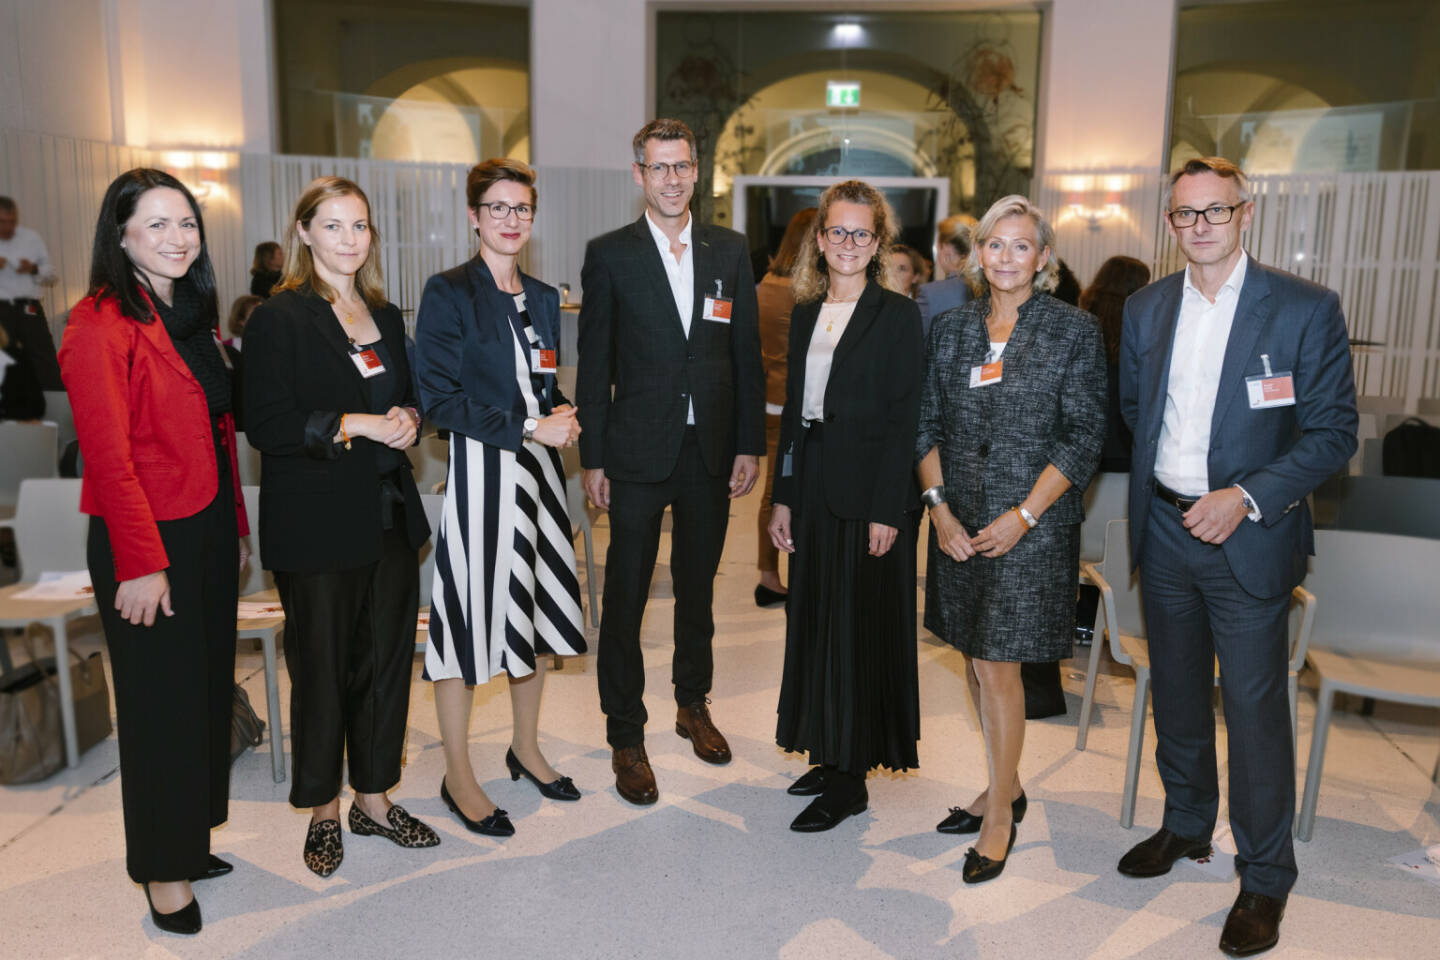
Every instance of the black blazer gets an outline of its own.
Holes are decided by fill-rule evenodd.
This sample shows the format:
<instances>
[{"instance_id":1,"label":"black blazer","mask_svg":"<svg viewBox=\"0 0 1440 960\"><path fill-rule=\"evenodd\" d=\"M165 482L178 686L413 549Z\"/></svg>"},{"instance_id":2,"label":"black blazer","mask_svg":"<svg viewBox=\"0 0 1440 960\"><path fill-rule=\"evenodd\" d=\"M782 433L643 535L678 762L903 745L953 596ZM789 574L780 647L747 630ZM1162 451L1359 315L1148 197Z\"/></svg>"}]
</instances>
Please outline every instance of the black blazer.
<instances>
[{"instance_id":1,"label":"black blazer","mask_svg":"<svg viewBox=\"0 0 1440 960\"><path fill-rule=\"evenodd\" d=\"M1041 525L1080 524L1084 515L1083 495L1098 466L1105 433L1106 372L1103 337L1093 315L1039 292L1023 303L1003 356L1003 376L1000 383L971 389L969 381L972 366L982 363L990 347L986 319L990 311L989 294L936 317L929 334L928 356L915 454L918 459L938 445L946 499L955 517L971 529L979 529L1023 501L1047 465L1054 465L1072 484L1040 518Z\"/></svg>"},{"instance_id":2,"label":"black blazer","mask_svg":"<svg viewBox=\"0 0 1440 960\"><path fill-rule=\"evenodd\" d=\"M374 441L353 438L351 450L332 441L339 414L370 410L369 384L348 357L348 344L328 302L309 290L277 293L254 311L245 332L244 363L247 439L262 455L260 502L260 550L265 568L292 573L347 569L378 561L382 547L380 477ZM372 313L399 379L400 405L417 405L408 363L404 325L398 307L390 303ZM418 550L430 533L408 463L399 473L399 485L405 501L405 527L411 545Z\"/></svg>"},{"instance_id":3,"label":"black blazer","mask_svg":"<svg viewBox=\"0 0 1440 960\"><path fill-rule=\"evenodd\" d=\"M823 400L825 436L819 464L805 458L801 414L809 346L819 315L821 300L797 305L791 315L787 387L778 449L781 462L774 482L773 501L797 509L798 473L815 468L822 470L826 504L834 516L900 527L904 512L918 506L912 458L920 404L923 352L920 311L915 302L872 281L866 287L835 350Z\"/></svg>"},{"instance_id":4,"label":"black blazer","mask_svg":"<svg viewBox=\"0 0 1440 960\"><path fill-rule=\"evenodd\" d=\"M701 455L712 476L729 475L736 454L764 455L765 382L759 341L755 287L745 237L731 230L695 222L692 229L695 293L688 341L655 242L643 215L634 223L588 242L583 266L576 399L581 426L580 453L584 468L603 468L608 478L653 483L667 478L677 462L692 397ZM734 298L730 323L702 319L704 298L714 294L719 279L724 296Z\"/></svg>"},{"instance_id":5,"label":"black blazer","mask_svg":"<svg viewBox=\"0 0 1440 960\"><path fill-rule=\"evenodd\" d=\"M513 331L509 317L516 312L512 296L499 290L485 261L478 254L472 260L431 277L426 284L416 316L415 375L426 419L434 425L502 449L518 451L521 446L527 407L516 374ZM543 348L557 349L560 333L559 298L556 289L522 273L521 280L532 325ZM542 417L568 401L559 390L554 374L544 374L545 394L540 406Z\"/></svg>"}]
</instances>

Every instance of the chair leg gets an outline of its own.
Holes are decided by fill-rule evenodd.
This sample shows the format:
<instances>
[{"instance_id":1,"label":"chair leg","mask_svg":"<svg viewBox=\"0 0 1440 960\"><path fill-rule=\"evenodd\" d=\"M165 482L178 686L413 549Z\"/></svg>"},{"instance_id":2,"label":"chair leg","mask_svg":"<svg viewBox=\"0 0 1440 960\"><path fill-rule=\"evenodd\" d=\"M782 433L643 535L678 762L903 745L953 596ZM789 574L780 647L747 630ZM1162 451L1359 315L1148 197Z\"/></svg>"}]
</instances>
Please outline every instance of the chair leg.
<instances>
[{"instance_id":1,"label":"chair leg","mask_svg":"<svg viewBox=\"0 0 1440 960\"><path fill-rule=\"evenodd\" d=\"M1292 756L1298 765L1298 674L1293 673L1289 676L1288 687L1292 740Z\"/></svg>"},{"instance_id":2,"label":"chair leg","mask_svg":"<svg viewBox=\"0 0 1440 960\"><path fill-rule=\"evenodd\" d=\"M587 585L592 626L598 629L600 625L600 617L598 605L592 533L591 525L587 517L582 526L583 542L586 566Z\"/></svg>"},{"instance_id":3,"label":"chair leg","mask_svg":"<svg viewBox=\"0 0 1440 960\"><path fill-rule=\"evenodd\" d=\"M79 753L69 656L67 625L63 617L51 621L54 639L56 668L59 691L62 726L67 767L74 768L79 765Z\"/></svg>"},{"instance_id":4,"label":"chair leg","mask_svg":"<svg viewBox=\"0 0 1440 960\"><path fill-rule=\"evenodd\" d=\"M1127 829L1133 827L1138 788L1138 771L1143 743L1149 687L1149 668L1136 666L1136 687L1132 709L1131 728L1121 814L1121 825Z\"/></svg>"},{"instance_id":5,"label":"chair leg","mask_svg":"<svg viewBox=\"0 0 1440 960\"><path fill-rule=\"evenodd\" d=\"M1086 749L1089 727L1093 710L1094 692L1098 670L1098 664L1101 648L1104 644L1104 632L1092 638L1089 655L1077 730L1076 749L1082 751Z\"/></svg>"},{"instance_id":6,"label":"chair leg","mask_svg":"<svg viewBox=\"0 0 1440 960\"><path fill-rule=\"evenodd\" d=\"M281 722L275 631L271 629L260 638L264 657L266 694L272 758L272 774L274 782L279 783L286 779L283 739L281 732Z\"/></svg>"},{"instance_id":7,"label":"chair leg","mask_svg":"<svg viewBox=\"0 0 1440 960\"><path fill-rule=\"evenodd\" d=\"M1304 842L1311 840L1326 746L1332 711L1333 693L1330 687L1322 680L1317 696L1317 706L1304 790L1296 828L1296 838Z\"/></svg>"}]
</instances>

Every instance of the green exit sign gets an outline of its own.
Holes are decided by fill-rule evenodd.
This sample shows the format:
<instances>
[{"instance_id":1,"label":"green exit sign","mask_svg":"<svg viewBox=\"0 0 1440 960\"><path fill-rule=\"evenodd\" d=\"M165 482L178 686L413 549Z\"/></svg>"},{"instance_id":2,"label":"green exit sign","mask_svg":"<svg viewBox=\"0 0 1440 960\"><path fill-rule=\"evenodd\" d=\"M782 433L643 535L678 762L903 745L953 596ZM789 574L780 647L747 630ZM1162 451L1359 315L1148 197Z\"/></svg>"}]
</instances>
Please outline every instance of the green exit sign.
<instances>
[{"instance_id":1,"label":"green exit sign","mask_svg":"<svg viewBox=\"0 0 1440 960\"><path fill-rule=\"evenodd\" d=\"M861 84L857 81L827 81L826 92L826 102L827 108L858 108L860 104L860 96Z\"/></svg>"}]
</instances>

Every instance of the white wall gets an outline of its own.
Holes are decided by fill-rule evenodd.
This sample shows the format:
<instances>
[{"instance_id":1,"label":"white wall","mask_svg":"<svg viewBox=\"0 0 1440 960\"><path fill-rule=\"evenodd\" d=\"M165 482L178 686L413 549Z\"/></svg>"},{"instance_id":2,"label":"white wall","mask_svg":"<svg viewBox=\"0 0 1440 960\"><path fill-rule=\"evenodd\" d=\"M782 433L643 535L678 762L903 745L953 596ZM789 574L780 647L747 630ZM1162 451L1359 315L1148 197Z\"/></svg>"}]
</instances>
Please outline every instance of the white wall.
<instances>
[{"instance_id":1,"label":"white wall","mask_svg":"<svg viewBox=\"0 0 1440 960\"><path fill-rule=\"evenodd\" d=\"M0 0L0 125L107 142L112 136L104 0Z\"/></svg>"}]
</instances>

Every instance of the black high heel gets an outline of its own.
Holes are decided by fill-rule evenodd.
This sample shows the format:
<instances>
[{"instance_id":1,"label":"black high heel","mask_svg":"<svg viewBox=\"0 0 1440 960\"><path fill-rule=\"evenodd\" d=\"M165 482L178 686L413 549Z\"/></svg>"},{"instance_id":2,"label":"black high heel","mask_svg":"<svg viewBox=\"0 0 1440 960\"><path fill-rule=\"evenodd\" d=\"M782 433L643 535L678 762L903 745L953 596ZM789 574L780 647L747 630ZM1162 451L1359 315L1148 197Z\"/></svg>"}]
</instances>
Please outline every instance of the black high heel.
<instances>
[{"instance_id":1,"label":"black high heel","mask_svg":"<svg viewBox=\"0 0 1440 960\"><path fill-rule=\"evenodd\" d=\"M1005 856L998 860L993 860L977 852L974 847L967 849L962 870L962 880L968 884L976 884L998 877L1003 871L1016 840L1017 830L1013 822Z\"/></svg>"},{"instance_id":2,"label":"black high heel","mask_svg":"<svg viewBox=\"0 0 1440 960\"><path fill-rule=\"evenodd\" d=\"M516 832L506 811L497 807L493 813L478 821L472 820L463 813L449 792L443 777L440 789L440 796L449 808L471 832L496 837L510 837Z\"/></svg>"},{"instance_id":3,"label":"black high heel","mask_svg":"<svg viewBox=\"0 0 1440 960\"><path fill-rule=\"evenodd\" d=\"M160 913L156 908L150 894L149 883L143 883L151 917L157 928L170 933L189 935L198 934L202 928L201 912L196 898L192 895L191 901L179 910L171 913Z\"/></svg>"},{"instance_id":4,"label":"black high heel","mask_svg":"<svg viewBox=\"0 0 1440 960\"><path fill-rule=\"evenodd\" d=\"M972 814L962 807L951 807L949 815L937 825L936 831L947 834L965 834L979 832L983 821L983 815ZM1028 808L1028 801L1023 789L1020 796L1012 802L1012 821L1017 824L1022 821Z\"/></svg>"},{"instance_id":5,"label":"black high heel","mask_svg":"<svg viewBox=\"0 0 1440 960\"><path fill-rule=\"evenodd\" d=\"M566 801L578 801L581 797L580 791L575 787L571 778L563 776L548 784L542 782L521 764L511 748L507 750L505 762L513 781L518 781L522 775L536 786L542 795L551 799Z\"/></svg>"},{"instance_id":6,"label":"black high heel","mask_svg":"<svg viewBox=\"0 0 1440 960\"><path fill-rule=\"evenodd\" d=\"M210 853L206 868L201 874L189 878L191 882L217 878L232 872L234 868L232 864Z\"/></svg>"}]
</instances>

